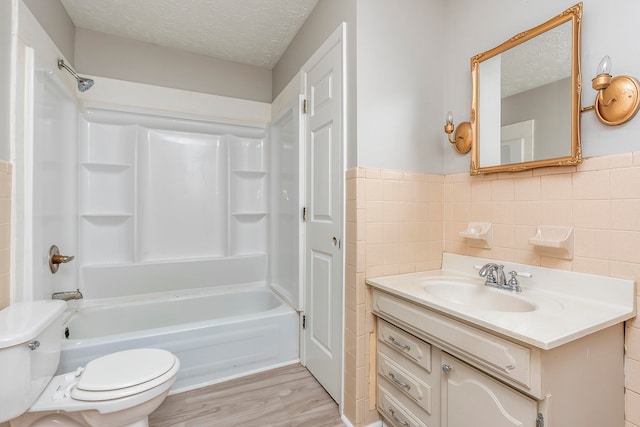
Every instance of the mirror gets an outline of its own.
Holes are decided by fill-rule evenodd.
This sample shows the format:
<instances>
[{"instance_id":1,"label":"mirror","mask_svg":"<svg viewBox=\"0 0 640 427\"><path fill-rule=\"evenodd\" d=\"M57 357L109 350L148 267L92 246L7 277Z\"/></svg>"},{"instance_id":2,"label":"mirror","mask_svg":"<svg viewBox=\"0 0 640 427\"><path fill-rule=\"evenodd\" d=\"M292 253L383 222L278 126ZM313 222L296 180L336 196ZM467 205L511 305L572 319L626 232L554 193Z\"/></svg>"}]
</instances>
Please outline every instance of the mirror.
<instances>
[{"instance_id":1,"label":"mirror","mask_svg":"<svg viewBox=\"0 0 640 427\"><path fill-rule=\"evenodd\" d=\"M471 58L473 93L471 117L472 143L471 174L521 170L554 165L574 165L582 162L579 127L581 74L580 76L580 27L582 11L581 2L552 19L538 26L515 36L499 46Z\"/></svg>"}]
</instances>

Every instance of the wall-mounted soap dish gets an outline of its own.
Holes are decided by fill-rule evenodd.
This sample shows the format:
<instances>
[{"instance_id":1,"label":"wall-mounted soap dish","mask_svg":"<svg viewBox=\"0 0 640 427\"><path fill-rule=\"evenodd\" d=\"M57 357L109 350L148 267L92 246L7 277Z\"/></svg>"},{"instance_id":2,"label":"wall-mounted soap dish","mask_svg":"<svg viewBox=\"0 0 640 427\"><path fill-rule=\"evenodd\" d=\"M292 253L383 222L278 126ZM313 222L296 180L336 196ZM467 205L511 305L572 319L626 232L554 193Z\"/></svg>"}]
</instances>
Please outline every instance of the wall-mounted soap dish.
<instances>
[{"instance_id":1,"label":"wall-mounted soap dish","mask_svg":"<svg viewBox=\"0 0 640 427\"><path fill-rule=\"evenodd\" d=\"M574 245L574 229L570 226L538 226L536 234L528 240L529 244L534 245L537 252L542 255L566 259L573 259Z\"/></svg>"},{"instance_id":2,"label":"wall-mounted soap dish","mask_svg":"<svg viewBox=\"0 0 640 427\"><path fill-rule=\"evenodd\" d=\"M466 229L459 232L459 235L467 239L468 245L473 247L486 248L488 249L492 247L493 235L492 223L484 222L469 222Z\"/></svg>"}]
</instances>

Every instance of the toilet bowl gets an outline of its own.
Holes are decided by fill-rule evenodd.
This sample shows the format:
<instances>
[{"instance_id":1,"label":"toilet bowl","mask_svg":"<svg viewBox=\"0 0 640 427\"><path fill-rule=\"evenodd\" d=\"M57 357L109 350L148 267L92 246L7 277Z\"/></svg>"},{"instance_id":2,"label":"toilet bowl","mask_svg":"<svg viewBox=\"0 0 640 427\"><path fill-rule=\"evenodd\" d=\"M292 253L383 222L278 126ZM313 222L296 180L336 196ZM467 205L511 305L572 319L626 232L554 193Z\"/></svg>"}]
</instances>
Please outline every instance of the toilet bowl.
<instances>
[{"instance_id":1,"label":"toilet bowl","mask_svg":"<svg viewBox=\"0 0 640 427\"><path fill-rule=\"evenodd\" d=\"M128 350L109 354L95 359L73 372L54 376L60 357L60 341L62 333L62 316L66 304L61 301L36 301L16 304L0 311L0 365L4 368L0 374L0 422L10 420L10 426L25 427L56 426L148 427L148 415L162 403L175 380L180 364L176 356L165 350L148 348Z\"/></svg>"}]
</instances>

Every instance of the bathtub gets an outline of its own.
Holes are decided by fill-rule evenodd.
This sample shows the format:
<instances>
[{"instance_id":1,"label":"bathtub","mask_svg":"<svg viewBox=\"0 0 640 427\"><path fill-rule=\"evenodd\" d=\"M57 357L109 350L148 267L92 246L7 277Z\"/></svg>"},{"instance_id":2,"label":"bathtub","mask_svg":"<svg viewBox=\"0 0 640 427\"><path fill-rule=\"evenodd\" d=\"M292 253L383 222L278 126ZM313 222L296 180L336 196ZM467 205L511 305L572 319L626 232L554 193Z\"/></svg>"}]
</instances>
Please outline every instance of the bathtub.
<instances>
[{"instance_id":1,"label":"bathtub","mask_svg":"<svg viewBox=\"0 0 640 427\"><path fill-rule=\"evenodd\" d=\"M163 348L173 353L181 360L181 367L171 393L177 393L205 386L233 378L299 361L299 315L264 284L252 284L212 290L188 290L166 293L81 301L76 308L68 312L64 325L68 339L63 339L60 365L57 373L70 372L99 356L121 350L144 347Z\"/></svg>"}]
</instances>

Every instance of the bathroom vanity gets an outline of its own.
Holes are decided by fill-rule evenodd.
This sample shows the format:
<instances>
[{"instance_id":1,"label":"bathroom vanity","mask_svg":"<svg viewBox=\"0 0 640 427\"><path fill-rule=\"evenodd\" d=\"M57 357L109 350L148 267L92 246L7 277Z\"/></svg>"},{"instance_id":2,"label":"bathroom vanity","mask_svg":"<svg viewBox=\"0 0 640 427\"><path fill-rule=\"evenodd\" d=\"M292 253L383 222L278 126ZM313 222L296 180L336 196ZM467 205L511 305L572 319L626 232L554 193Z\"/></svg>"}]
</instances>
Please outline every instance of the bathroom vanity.
<instances>
[{"instance_id":1,"label":"bathroom vanity","mask_svg":"<svg viewBox=\"0 0 640 427\"><path fill-rule=\"evenodd\" d=\"M377 406L384 419L392 426L465 427L528 426L533 427L581 427L624 426L624 320L635 316L635 284L631 281L508 263L505 269L531 274L531 278L520 279L521 293L487 287L473 268L494 261L445 253L442 270L370 279L366 282L373 287L373 311L377 318Z\"/></svg>"}]
</instances>

